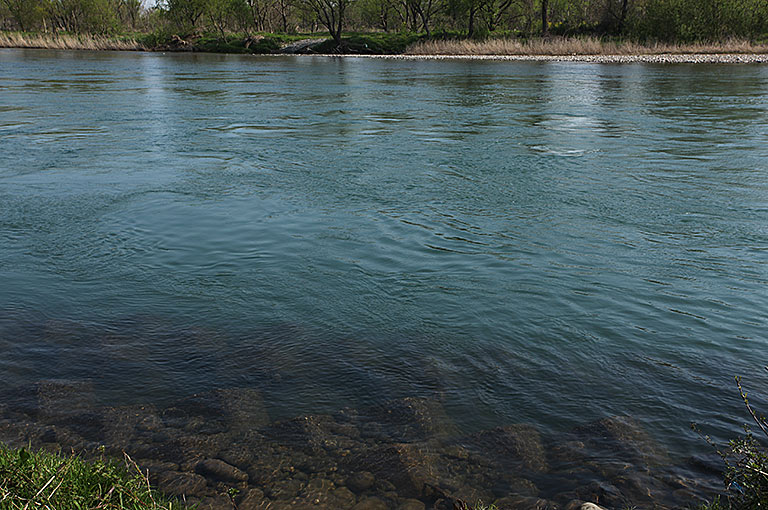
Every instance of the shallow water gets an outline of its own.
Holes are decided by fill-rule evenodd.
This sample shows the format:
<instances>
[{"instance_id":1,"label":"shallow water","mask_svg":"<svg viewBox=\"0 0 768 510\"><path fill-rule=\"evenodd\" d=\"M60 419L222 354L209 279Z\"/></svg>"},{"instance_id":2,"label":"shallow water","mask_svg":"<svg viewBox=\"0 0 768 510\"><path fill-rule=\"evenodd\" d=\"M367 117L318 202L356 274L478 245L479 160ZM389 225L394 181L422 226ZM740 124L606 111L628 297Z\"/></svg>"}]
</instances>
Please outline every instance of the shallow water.
<instances>
[{"instance_id":1,"label":"shallow water","mask_svg":"<svg viewBox=\"0 0 768 510\"><path fill-rule=\"evenodd\" d=\"M631 415L678 460L708 448L688 426L693 420L716 439L733 437L747 419L732 380L742 374L755 404L768 410L765 364L768 311L768 67L760 65L618 65L473 61L396 61L349 58L186 55L0 50L0 386L10 389L44 379L90 380L101 405L148 403L163 406L196 392L231 387L259 389L272 419L374 406L401 397L437 397L458 429L468 433L510 423L531 423L549 437L604 416Z\"/></svg>"}]
</instances>

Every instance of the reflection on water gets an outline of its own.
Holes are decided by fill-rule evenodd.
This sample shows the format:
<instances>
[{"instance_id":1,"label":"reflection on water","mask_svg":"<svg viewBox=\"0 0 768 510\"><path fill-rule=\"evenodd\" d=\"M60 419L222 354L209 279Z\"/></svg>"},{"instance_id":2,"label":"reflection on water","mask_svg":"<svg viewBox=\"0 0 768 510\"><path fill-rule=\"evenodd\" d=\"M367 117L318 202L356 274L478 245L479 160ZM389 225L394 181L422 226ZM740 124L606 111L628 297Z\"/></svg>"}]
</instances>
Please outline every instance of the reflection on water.
<instances>
[{"instance_id":1,"label":"reflection on water","mask_svg":"<svg viewBox=\"0 0 768 510\"><path fill-rule=\"evenodd\" d=\"M738 433L745 418L731 380L743 374L757 406L766 409L764 359L768 275L764 258L768 229L766 68L762 66L676 66L446 61L424 62L298 57L274 58L1 50L0 64L0 389L22 393L45 380L87 382L94 430L86 419L46 417L28 404L0 403L10 431L28 422L38 441L92 446L105 433L121 446L177 444L173 460L145 449L137 458L173 463L159 470L195 483L193 458L225 454L191 445L203 435L279 452L270 462L298 463L288 430L297 416L321 416L317 441L354 441L306 464L304 488L316 483L341 506L371 495L391 505L415 494L411 482L366 467L381 484L360 489L340 459L354 451L362 466L383 451L421 465L439 464L429 482L443 492L417 495L428 506L473 487L485 498L519 494L564 501L596 483L610 485L627 500L633 484L653 489L667 506L702 489L678 487L662 473L686 478L688 458L707 449L687 425L694 420L720 441ZM389 426L380 411L407 402L434 402L455 431L448 438L417 434L415 422L404 419L400 436L362 432ZM259 410L247 405L205 434L194 425L214 418L169 411L194 394L222 396L217 390L258 394ZM624 461L638 477L649 463L626 444L627 431L643 430L665 457L649 479L622 482L605 466ZM508 441L512 459L540 451L532 437L539 437L546 468L501 467L486 445ZM130 408L142 419L163 424L150 434L137 424L119 434L112 424ZM431 461L397 449L403 442L431 452ZM340 473L312 483L321 466ZM230 461L242 471L266 460ZM489 473L507 471L525 481L496 478ZM231 421L255 419L248 431ZM269 483L296 484L288 474ZM609 448L598 445L597 437L614 438ZM628 415L631 422L598 421Z\"/></svg>"}]
</instances>

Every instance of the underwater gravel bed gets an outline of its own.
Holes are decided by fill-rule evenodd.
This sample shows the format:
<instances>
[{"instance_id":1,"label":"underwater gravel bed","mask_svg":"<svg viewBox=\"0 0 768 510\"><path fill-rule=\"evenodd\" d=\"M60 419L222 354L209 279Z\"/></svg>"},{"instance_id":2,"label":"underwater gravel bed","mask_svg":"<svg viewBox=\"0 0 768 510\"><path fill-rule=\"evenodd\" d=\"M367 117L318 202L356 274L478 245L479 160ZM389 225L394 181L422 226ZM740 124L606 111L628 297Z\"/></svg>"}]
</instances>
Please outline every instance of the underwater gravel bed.
<instances>
[{"instance_id":1,"label":"underwater gravel bed","mask_svg":"<svg viewBox=\"0 0 768 510\"><path fill-rule=\"evenodd\" d=\"M712 496L720 472L716 461L709 457L692 458L684 465L673 465L662 448L629 416L607 417L581 426L561 437L546 438L533 425L517 423L464 435L446 415L439 398L416 397L396 399L373 409L342 409L333 414L299 416L290 420L272 421L257 389L219 389L189 396L162 409L153 405L98 406L89 382L43 381L6 392L0 400L0 440L10 445L80 452L86 457L105 454L121 458L124 451L149 473L150 480L159 490L205 509L278 509L299 508L439 510L453 508L456 502L494 502L499 509L568 509L590 501L608 508L685 508Z\"/></svg>"}]
</instances>

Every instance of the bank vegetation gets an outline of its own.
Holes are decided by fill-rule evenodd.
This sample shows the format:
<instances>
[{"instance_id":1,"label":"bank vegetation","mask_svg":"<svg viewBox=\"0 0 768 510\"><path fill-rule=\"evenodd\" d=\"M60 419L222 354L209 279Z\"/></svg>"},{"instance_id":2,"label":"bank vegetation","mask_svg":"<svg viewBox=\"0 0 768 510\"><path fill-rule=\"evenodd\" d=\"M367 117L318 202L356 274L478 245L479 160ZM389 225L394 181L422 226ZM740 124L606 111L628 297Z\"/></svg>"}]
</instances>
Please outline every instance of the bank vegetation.
<instances>
[{"instance_id":1,"label":"bank vegetation","mask_svg":"<svg viewBox=\"0 0 768 510\"><path fill-rule=\"evenodd\" d=\"M331 42L315 52L395 53L442 54L616 54L670 52L763 52L768 35L768 3L763 0L155 0L147 7L138 0L0 0L0 46L102 49L166 49L268 53L302 39L328 37Z\"/></svg>"}]
</instances>

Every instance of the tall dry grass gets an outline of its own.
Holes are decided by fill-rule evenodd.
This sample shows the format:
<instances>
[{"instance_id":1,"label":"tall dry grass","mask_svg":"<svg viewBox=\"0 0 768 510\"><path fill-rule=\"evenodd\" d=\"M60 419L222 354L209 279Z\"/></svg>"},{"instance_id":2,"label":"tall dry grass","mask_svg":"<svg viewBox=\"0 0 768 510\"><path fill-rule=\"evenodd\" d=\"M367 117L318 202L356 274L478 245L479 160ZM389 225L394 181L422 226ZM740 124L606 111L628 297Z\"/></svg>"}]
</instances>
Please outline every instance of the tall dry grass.
<instances>
[{"instance_id":1,"label":"tall dry grass","mask_svg":"<svg viewBox=\"0 0 768 510\"><path fill-rule=\"evenodd\" d=\"M147 49L136 41L131 39L118 39L105 36L91 35L45 34L29 34L14 32L0 32L0 48L27 48L50 49L97 50L130 50L135 51Z\"/></svg>"},{"instance_id":2,"label":"tall dry grass","mask_svg":"<svg viewBox=\"0 0 768 510\"><path fill-rule=\"evenodd\" d=\"M756 45L744 40L733 40L720 43L672 44L662 43L644 44L628 41L620 42L604 41L594 37L576 38L554 37L552 38L540 38L521 41L516 39L491 39L483 41L461 40L428 41L418 42L407 49L405 54L414 55L537 55L557 56L580 55L639 55L684 54L768 53L768 45Z\"/></svg>"}]
</instances>

